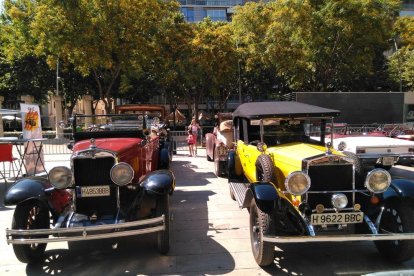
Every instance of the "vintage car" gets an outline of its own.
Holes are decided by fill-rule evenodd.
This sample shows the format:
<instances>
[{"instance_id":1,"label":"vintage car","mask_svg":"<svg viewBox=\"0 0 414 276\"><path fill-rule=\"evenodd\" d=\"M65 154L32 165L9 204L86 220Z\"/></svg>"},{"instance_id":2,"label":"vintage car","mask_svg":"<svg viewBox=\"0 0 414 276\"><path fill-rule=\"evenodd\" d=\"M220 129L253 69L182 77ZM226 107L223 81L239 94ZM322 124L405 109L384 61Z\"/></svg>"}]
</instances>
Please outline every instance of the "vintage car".
<instances>
[{"instance_id":1,"label":"vintage car","mask_svg":"<svg viewBox=\"0 0 414 276\"><path fill-rule=\"evenodd\" d=\"M347 136L349 137L333 138L333 144L334 148L345 153L350 152L355 154L358 158L360 163L363 168L378 167L388 170L393 166L398 164L405 165L411 165L414 160L414 141L410 141L388 137L374 136Z\"/></svg>"},{"instance_id":2,"label":"vintage car","mask_svg":"<svg viewBox=\"0 0 414 276\"><path fill-rule=\"evenodd\" d=\"M69 241L69 250L74 242L155 233L158 237L158 250L165 255L169 249L169 231L170 227L169 198L173 193L175 186L175 177L169 169L169 144L160 125L151 131L155 118L140 114L119 114L90 116L80 115L73 118L73 132L74 142L70 147L73 151L70 160L70 168L62 166L55 167L49 171L48 177L37 177L25 178L15 183L5 195L4 202L6 206L16 205L11 228L6 230L7 243L12 244L16 256L21 262L30 263L42 261L47 243L54 242Z\"/></svg>"},{"instance_id":3,"label":"vintage car","mask_svg":"<svg viewBox=\"0 0 414 276\"><path fill-rule=\"evenodd\" d=\"M374 169L368 173L365 179L361 179L361 173L354 165L354 159L332 148L332 135L329 143L325 143L325 127L328 122L333 126L333 119L340 111L294 102L251 102L240 105L233 114L235 149L229 152L228 161L230 194L240 207L249 209L251 245L254 258L261 267L274 263L274 244L281 243L357 241L373 240L379 251L390 260L403 261L410 259L414 253L414 182L402 179L392 180L388 171L380 168Z\"/></svg>"},{"instance_id":4,"label":"vintage car","mask_svg":"<svg viewBox=\"0 0 414 276\"><path fill-rule=\"evenodd\" d=\"M217 113L217 122L214 128L213 133L208 133L205 135L206 141L206 155L208 161L214 161L215 165L215 175L220 176L227 175L227 156L228 150L233 148L233 138L232 117L232 113Z\"/></svg>"}]
</instances>

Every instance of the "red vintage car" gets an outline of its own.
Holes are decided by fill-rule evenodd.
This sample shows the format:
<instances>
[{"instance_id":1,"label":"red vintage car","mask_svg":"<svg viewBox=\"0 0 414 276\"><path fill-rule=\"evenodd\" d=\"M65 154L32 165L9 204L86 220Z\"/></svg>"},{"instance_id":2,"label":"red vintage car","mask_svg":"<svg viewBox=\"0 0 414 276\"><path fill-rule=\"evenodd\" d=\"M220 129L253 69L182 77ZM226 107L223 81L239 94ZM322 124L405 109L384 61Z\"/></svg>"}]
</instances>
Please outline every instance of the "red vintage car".
<instances>
[{"instance_id":1,"label":"red vintage car","mask_svg":"<svg viewBox=\"0 0 414 276\"><path fill-rule=\"evenodd\" d=\"M42 261L47 243L61 241L76 242L97 239L112 238L150 233L158 233L158 250L165 255L169 249L169 224L170 220L169 199L175 189L175 177L169 169L170 157L170 143L159 117L151 112L142 111L131 114L122 114L91 116L75 116L73 120L73 132L74 142L72 146L73 152L70 159L71 167L55 167L49 172L48 177L33 177L20 180L5 195L5 205L16 205L11 229L6 229L7 243L12 244L16 257L22 262L30 263Z\"/></svg>"},{"instance_id":2,"label":"red vintage car","mask_svg":"<svg viewBox=\"0 0 414 276\"><path fill-rule=\"evenodd\" d=\"M233 148L233 136L232 117L232 113L217 113L217 124L212 133L208 133L205 135L206 139L206 155L208 161L214 161L215 165L215 175L220 176L227 175L227 156L228 150Z\"/></svg>"}]
</instances>

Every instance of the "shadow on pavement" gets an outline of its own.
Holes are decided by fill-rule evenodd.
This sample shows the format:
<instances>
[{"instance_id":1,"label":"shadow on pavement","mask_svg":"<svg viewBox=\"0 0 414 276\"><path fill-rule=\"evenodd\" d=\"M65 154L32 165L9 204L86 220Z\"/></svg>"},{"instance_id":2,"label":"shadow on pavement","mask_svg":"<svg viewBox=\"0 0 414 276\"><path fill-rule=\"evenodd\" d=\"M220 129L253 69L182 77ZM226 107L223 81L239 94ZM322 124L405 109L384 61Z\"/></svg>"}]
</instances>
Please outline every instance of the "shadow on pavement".
<instances>
[{"instance_id":1,"label":"shadow on pavement","mask_svg":"<svg viewBox=\"0 0 414 276\"><path fill-rule=\"evenodd\" d=\"M220 229L214 229L208 221L208 205L209 197L216 194L211 191L186 191L176 190L171 199L171 243L170 252L165 256L159 254L156 245L156 235L152 234L116 239L69 243L69 249L57 249L47 250L45 260L39 264L26 266L27 275L119 275L125 274L130 275L144 274L179 275L202 275L207 271L211 274L221 275L235 269L235 262L232 256L224 247L214 240L215 233L219 233ZM111 248L114 243L118 243L116 249ZM199 176L198 182L202 181L202 176Z\"/></svg>"},{"instance_id":2,"label":"shadow on pavement","mask_svg":"<svg viewBox=\"0 0 414 276\"><path fill-rule=\"evenodd\" d=\"M204 186L211 183L210 178L218 178L213 172L195 172L199 168L197 165L197 159L186 161L173 161L174 170L174 174L176 179L177 186ZM200 156L195 158L201 158ZM193 158L192 156L188 158Z\"/></svg>"},{"instance_id":3,"label":"shadow on pavement","mask_svg":"<svg viewBox=\"0 0 414 276\"><path fill-rule=\"evenodd\" d=\"M272 275L363 275L379 271L384 272L406 271L411 270L410 274L394 274L397 275L414 275L414 262L410 261L403 264L397 264L386 260L377 252L375 247L369 242L347 242L339 243L304 243L277 245L275 255L274 265L264 268L265 271Z\"/></svg>"}]
</instances>

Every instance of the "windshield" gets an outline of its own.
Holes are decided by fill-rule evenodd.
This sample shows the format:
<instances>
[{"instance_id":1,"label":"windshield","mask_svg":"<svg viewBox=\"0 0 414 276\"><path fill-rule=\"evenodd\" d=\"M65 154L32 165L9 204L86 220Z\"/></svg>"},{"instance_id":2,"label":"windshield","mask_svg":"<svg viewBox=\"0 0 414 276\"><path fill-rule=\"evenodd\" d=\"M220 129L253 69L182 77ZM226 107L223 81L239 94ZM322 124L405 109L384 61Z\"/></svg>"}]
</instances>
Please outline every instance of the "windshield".
<instances>
[{"instance_id":1,"label":"windshield","mask_svg":"<svg viewBox=\"0 0 414 276\"><path fill-rule=\"evenodd\" d=\"M249 132L249 141L260 140L260 123L262 120L263 141L269 146L293 142L303 142L320 141L321 129L321 119L319 118L311 119L313 118L265 118L260 120L251 120L250 124L251 128Z\"/></svg>"},{"instance_id":2,"label":"windshield","mask_svg":"<svg viewBox=\"0 0 414 276\"><path fill-rule=\"evenodd\" d=\"M87 116L83 115L79 116L75 116L75 131L78 132L104 131L139 131L144 129L145 123L145 116L138 114L129 114L125 115L99 115Z\"/></svg>"}]
</instances>

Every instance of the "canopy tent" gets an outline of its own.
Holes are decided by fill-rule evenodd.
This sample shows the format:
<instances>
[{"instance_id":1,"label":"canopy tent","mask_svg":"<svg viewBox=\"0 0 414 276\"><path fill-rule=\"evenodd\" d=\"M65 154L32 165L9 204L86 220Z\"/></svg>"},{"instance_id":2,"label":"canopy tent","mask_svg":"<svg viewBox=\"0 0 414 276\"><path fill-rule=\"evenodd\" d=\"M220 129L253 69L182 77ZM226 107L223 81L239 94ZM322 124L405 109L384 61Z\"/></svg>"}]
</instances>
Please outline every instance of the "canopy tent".
<instances>
[{"instance_id":1,"label":"canopy tent","mask_svg":"<svg viewBox=\"0 0 414 276\"><path fill-rule=\"evenodd\" d=\"M186 119L186 118L177 108L175 111L175 121L182 121ZM166 120L172 120L170 121L174 120L174 112L171 112L167 117L166 115Z\"/></svg>"},{"instance_id":2,"label":"canopy tent","mask_svg":"<svg viewBox=\"0 0 414 276\"><path fill-rule=\"evenodd\" d=\"M4 115L6 116L2 116L2 118L3 120L14 121L14 120L21 121L21 118L16 116L10 115Z\"/></svg>"},{"instance_id":3,"label":"canopy tent","mask_svg":"<svg viewBox=\"0 0 414 276\"><path fill-rule=\"evenodd\" d=\"M19 110L4 109L0 109L0 115L10 115L21 114L21 111Z\"/></svg>"}]
</instances>

